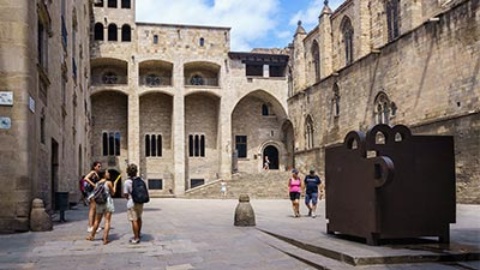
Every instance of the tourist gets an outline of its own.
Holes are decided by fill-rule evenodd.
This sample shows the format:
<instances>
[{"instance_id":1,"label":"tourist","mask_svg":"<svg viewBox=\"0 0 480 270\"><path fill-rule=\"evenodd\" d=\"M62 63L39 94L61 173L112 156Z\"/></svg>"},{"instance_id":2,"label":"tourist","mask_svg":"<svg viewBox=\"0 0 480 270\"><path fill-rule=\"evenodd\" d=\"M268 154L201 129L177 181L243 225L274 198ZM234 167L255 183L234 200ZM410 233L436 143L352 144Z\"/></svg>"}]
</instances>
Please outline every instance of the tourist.
<instances>
[{"instance_id":1,"label":"tourist","mask_svg":"<svg viewBox=\"0 0 480 270\"><path fill-rule=\"evenodd\" d=\"M264 161L264 165L263 169L265 170L269 170L270 163L269 158L268 156L265 156Z\"/></svg>"},{"instance_id":2,"label":"tourist","mask_svg":"<svg viewBox=\"0 0 480 270\"><path fill-rule=\"evenodd\" d=\"M321 182L320 178L316 175L314 170L310 170L309 175L306 176L304 181L306 189L305 198L305 203L308 209L309 209L308 215L315 219L316 215L317 204L319 196L319 186Z\"/></svg>"},{"instance_id":3,"label":"tourist","mask_svg":"<svg viewBox=\"0 0 480 270\"><path fill-rule=\"evenodd\" d=\"M116 190L117 183L120 178L117 178L113 185L110 179L110 173L106 170L102 170L98 172L98 175L101 180L96 183L96 185L104 185L104 189L102 192L106 194L106 201L104 204L96 203L96 212L95 219L92 230L89 235L86 239L91 241L94 240L96 232L101 222L103 216L105 216L104 230L103 235L103 244L105 245L109 243L108 237L110 228L111 221L111 217L114 211L114 203L112 197ZM94 202L95 200L93 197L92 199Z\"/></svg>"},{"instance_id":4,"label":"tourist","mask_svg":"<svg viewBox=\"0 0 480 270\"><path fill-rule=\"evenodd\" d=\"M299 203L302 187L302 182L299 176L298 177L299 172L297 169L293 169L292 172L292 176L288 181L288 187L290 200L291 200L294 213L294 217L300 217L300 210L299 212L300 203Z\"/></svg>"},{"instance_id":5,"label":"tourist","mask_svg":"<svg viewBox=\"0 0 480 270\"><path fill-rule=\"evenodd\" d=\"M222 199L226 198L227 192L227 186L226 182L222 179L220 185L221 183L221 197Z\"/></svg>"},{"instance_id":6,"label":"tourist","mask_svg":"<svg viewBox=\"0 0 480 270\"><path fill-rule=\"evenodd\" d=\"M129 242L132 244L138 244L140 241L142 225L143 204L134 202L132 197L133 185L133 180L137 177L138 169L137 165L133 164L129 164L127 168L127 174L128 178L125 182L124 189L124 196L127 200L127 217L130 222L131 220L133 234L133 238L131 238Z\"/></svg>"},{"instance_id":7,"label":"tourist","mask_svg":"<svg viewBox=\"0 0 480 270\"><path fill-rule=\"evenodd\" d=\"M92 165L91 170L84 178L88 185L86 188L86 192L88 193L88 197L87 198L89 202L88 226L87 231L88 232L92 232L94 221L95 220L96 206L95 202L93 199L93 190L96 185L96 184L100 179L98 173L101 170L102 166L101 162L97 161L94 161ZM99 226L97 233L101 229Z\"/></svg>"}]
</instances>

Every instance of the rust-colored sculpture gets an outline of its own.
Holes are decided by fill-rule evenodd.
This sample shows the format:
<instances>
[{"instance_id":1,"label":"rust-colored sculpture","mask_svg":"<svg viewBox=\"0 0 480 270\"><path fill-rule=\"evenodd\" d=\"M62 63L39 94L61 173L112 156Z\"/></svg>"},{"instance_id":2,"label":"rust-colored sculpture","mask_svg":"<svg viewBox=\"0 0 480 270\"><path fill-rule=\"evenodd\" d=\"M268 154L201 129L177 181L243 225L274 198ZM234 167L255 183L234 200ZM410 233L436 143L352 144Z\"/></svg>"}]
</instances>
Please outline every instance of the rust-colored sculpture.
<instances>
[{"instance_id":1,"label":"rust-colored sculpture","mask_svg":"<svg viewBox=\"0 0 480 270\"><path fill-rule=\"evenodd\" d=\"M454 145L452 136L413 136L406 126L399 125L392 128L387 125L377 125L368 131L366 135L361 132L352 131L347 134L343 144L331 146L326 149L326 201L327 233L333 234L336 232L365 238L368 245L378 245L379 239L407 238L427 236L438 236L441 242L449 242L449 223L455 223L456 210Z\"/></svg>"}]
</instances>

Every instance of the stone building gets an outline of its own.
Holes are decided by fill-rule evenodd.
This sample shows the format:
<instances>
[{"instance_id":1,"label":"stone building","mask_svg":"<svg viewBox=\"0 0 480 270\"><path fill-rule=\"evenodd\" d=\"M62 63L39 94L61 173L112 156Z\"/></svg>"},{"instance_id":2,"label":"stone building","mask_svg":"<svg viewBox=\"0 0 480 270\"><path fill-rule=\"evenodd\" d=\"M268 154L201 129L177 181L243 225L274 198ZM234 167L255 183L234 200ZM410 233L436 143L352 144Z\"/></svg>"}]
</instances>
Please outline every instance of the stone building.
<instances>
[{"instance_id":1,"label":"stone building","mask_svg":"<svg viewBox=\"0 0 480 270\"><path fill-rule=\"evenodd\" d=\"M261 172L264 155L270 156L271 168L284 168L293 165L293 129L287 114L286 68L288 63L288 55L267 50L247 53L230 51L230 28L220 27L138 23L135 19L135 1L96 1L93 8L93 37L90 54L91 71L92 133L92 158L124 172L126 164L131 162L139 164L140 174L147 180L151 194L155 196L183 196L188 189L222 178L231 179L233 171Z\"/></svg>"},{"instance_id":2,"label":"stone building","mask_svg":"<svg viewBox=\"0 0 480 270\"><path fill-rule=\"evenodd\" d=\"M299 22L290 50L289 97L288 101L289 117L294 126L295 150L295 164L302 172L314 167L321 173L324 167L324 150L326 146L343 141L344 136L351 130L366 130L376 124L383 123L391 125L402 124L409 126L415 134L454 135L457 178L457 201L465 203L480 203L480 85L478 81L480 69L480 2L476 0L430 0L410 1L388 0L347 0L333 12L329 7L328 0L319 15L318 25L307 33Z\"/></svg>"},{"instance_id":3,"label":"stone building","mask_svg":"<svg viewBox=\"0 0 480 270\"><path fill-rule=\"evenodd\" d=\"M56 192L76 192L78 176L88 168L90 154L89 149L89 131L90 107L88 90L89 82L89 52L91 8L87 0L78 1L54 0L0 0L0 20L2 30L0 34L0 180L2 187L0 191L0 232L24 231L29 229L29 218L31 205L33 198L41 198L49 211L53 209Z\"/></svg>"}]
</instances>

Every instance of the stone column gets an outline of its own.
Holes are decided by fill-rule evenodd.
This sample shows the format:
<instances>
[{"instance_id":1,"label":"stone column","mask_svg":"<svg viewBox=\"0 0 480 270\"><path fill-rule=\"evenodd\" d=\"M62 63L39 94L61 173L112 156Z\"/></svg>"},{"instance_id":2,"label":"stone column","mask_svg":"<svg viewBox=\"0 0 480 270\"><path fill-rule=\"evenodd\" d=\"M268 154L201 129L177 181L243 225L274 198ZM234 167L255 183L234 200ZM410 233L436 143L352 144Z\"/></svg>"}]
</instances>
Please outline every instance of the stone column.
<instances>
[{"instance_id":1,"label":"stone column","mask_svg":"<svg viewBox=\"0 0 480 270\"><path fill-rule=\"evenodd\" d=\"M137 91L131 91L128 97L128 163L134 163L139 165L140 159L140 142L139 135L140 131L139 98ZM139 171L142 171L142 168L139 168Z\"/></svg>"},{"instance_id":2,"label":"stone column","mask_svg":"<svg viewBox=\"0 0 480 270\"><path fill-rule=\"evenodd\" d=\"M183 196L185 192L185 180L186 166L185 149L186 145L185 134L185 99L184 95L185 89L184 71L183 69L184 65L182 61L177 60L174 64L173 84L175 89L175 94L173 98L173 109L172 134L174 167L173 177L174 175L174 192L175 196Z\"/></svg>"},{"instance_id":3,"label":"stone column","mask_svg":"<svg viewBox=\"0 0 480 270\"><path fill-rule=\"evenodd\" d=\"M220 178L225 179L231 179L232 165L232 156L235 143L232 139L232 117L231 119L232 111L232 106L223 100L222 101L220 111L221 116L219 125L220 137L220 167Z\"/></svg>"}]
</instances>

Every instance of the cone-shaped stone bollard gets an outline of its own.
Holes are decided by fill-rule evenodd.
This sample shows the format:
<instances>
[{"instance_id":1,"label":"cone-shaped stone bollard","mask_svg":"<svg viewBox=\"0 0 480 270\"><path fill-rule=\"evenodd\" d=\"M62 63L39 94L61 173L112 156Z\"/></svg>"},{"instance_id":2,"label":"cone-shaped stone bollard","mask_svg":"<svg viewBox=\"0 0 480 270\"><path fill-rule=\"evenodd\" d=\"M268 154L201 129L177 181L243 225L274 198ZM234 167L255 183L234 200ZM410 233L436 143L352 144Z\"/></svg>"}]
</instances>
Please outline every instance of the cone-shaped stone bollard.
<instances>
[{"instance_id":1,"label":"cone-shaped stone bollard","mask_svg":"<svg viewBox=\"0 0 480 270\"><path fill-rule=\"evenodd\" d=\"M30 217L30 227L31 231L49 231L53 229L53 224L51 219L49 215L46 213L43 202L41 199L35 198L32 203L32 207Z\"/></svg>"},{"instance_id":2,"label":"cone-shaped stone bollard","mask_svg":"<svg viewBox=\"0 0 480 270\"><path fill-rule=\"evenodd\" d=\"M242 193L239 197L239 202L235 210L234 225L235 226L243 226L241 227L255 226L256 224L254 211L250 203L250 199L248 195Z\"/></svg>"}]
</instances>

